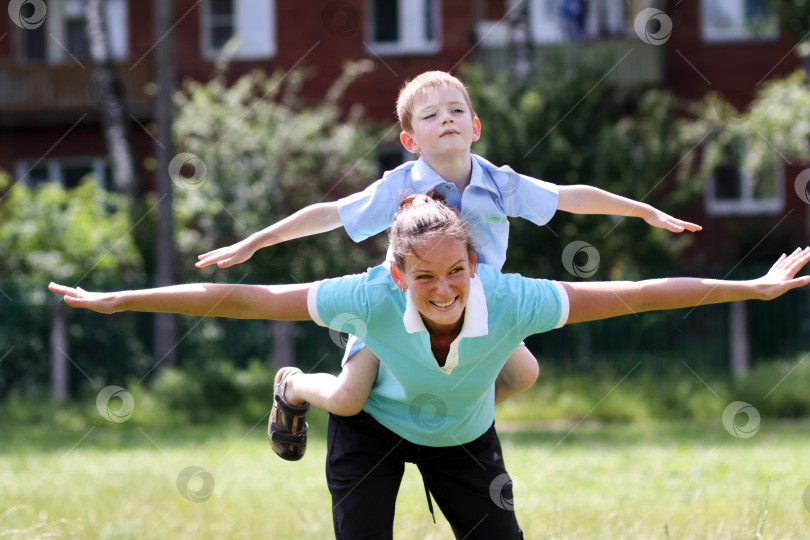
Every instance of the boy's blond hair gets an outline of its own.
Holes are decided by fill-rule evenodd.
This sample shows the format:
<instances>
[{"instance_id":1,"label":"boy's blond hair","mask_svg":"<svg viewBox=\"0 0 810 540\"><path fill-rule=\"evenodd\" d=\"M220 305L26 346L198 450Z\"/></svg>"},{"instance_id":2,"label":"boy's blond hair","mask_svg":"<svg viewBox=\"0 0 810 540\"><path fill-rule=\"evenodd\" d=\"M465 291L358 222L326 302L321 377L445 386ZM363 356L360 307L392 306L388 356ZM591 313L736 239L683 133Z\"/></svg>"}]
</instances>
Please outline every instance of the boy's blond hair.
<instances>
[{"instance_id":1,"label":"boy's blond hair","mask_svg":"<svg viewBox=\"0 0 810 540\"><path fill-rule=\"evenodd\" d=\"M459 90L462 94L472 116L476 116L472 106L468 92L462 82L454 76L446 72L440 71L429 71L421 74L406 83L400 91L397 102L397 114L402 130L412 132L412 122L414 103L417 97L427 90L444 86L449 86Z\"/></svg>"}]
</instances>

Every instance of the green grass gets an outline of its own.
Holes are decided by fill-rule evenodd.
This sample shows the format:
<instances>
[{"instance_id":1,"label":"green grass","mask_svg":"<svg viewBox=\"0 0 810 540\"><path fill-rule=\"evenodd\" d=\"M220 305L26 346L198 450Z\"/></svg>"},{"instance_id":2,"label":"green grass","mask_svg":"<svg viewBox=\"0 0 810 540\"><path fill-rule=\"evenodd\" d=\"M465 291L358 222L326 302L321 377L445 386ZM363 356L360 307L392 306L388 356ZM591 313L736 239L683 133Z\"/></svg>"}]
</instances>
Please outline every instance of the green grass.
<instances>
[{"instance_id":1,"label":"green grass","mask_svg":"<svg viewBox=\"0 0 810 540\"><path fill-rule=\"evenodd\" d=\"M332 538L330 502L324 479L325 433L322 412L314 415L308 451L303 461L288 464L271 452L261 424L253 428L232 424L175 428L141 427L127 423L90 426L3 426L0 432L0 538L153 539ZM801 499L810 482L810 422L784 423L764 418L757 434L749 439L737 439L728 434L720 423L667 423L531 425L526 423L499 424L507 466L515 482L517 513L527 538L617 538L807 538L810 516ZM414 467L408 467L397 504L396 538L450 539L453 535L439 512L434 526L427 511L422 484ZM192 464L208 470L215 482L211 497L203 502L185 500L176 486L179 473ZM202 480L195 478L188 484L193 492L202 488Z\"/></svg>"}]
</instances>

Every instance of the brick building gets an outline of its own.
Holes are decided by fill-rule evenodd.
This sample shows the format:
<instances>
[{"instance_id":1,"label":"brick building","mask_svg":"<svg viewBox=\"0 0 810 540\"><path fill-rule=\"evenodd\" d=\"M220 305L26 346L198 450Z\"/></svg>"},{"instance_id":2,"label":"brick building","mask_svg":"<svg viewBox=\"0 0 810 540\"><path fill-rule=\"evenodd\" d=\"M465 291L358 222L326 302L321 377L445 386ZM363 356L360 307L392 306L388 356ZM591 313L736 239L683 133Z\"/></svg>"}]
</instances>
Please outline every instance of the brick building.
<instances>
[{"instance_id":1,"label":"brick building","mask_svg":"<svg viewBox=\"0 0 810 540\"><path fill-rule=\"evenodd\" d=\"M310 76L303 90L308 97L321 97L348 59L370 59L377 68L351 85L344 99L348 103L361 102L372 119L385 123L395 121L393 103L402 81L428 69L454 70L463 62L478 62L486 66L531 69L519 61L541 62L550 55L562 55L573 63L594 51L610 52L615 60L608 76L619 84L665 87L684 99L697 99L711 91L723 92L736 106L745 107L764 80L785 75L798 67L793 38L778 31L761 10L764 0L704 0L687 2L640 0L597 0L584 12L580 1L528 0L523 4L502 0L315 0L299 3L277 0L175 0L175 28L178 79L209 80L214 72L214 61L232 35L240 38L226 75L232 79L251 70L304 67ZM83 0L10 1L9 17L0 17L0 167L26 182L59 181L71 186L92 169L109 185L109 167L98 114L92 98L92 74L84 28ZM737 260L766 234L779 247L805 241L806 206L793 194L792 184L802 164L777 169L769 178L750 179L734 171L724 171L707 185L702 203L689 216L704 225L697 252L716 245L720 259ZM143 168L155 145L150 134L154 42L153 1L105 0L105 12L112 50L129 99L134 147ZM651 5L661 8L671 22L671 35L657 43L643 43L635 24L640 12ZM745 216L745 228L739 227L739 216ZM19 6L16 17L10 7Z\"/></svg>"}]
</instances>

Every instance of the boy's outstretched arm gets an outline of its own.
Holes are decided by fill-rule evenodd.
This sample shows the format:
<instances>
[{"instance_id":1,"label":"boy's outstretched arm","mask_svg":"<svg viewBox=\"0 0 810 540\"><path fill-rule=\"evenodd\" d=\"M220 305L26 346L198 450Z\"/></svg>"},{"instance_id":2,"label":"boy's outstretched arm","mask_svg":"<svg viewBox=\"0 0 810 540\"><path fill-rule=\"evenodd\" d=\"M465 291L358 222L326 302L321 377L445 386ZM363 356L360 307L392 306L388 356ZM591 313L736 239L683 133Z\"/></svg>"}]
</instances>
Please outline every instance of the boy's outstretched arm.
<instances>
[{"instance_id":1,"label":"boy's outstretched arm","mask_svg":"<svg viewBox=\"0 0 810 540\"><path fill-rule=\"evenodd\" d=\"M592 186L582 185L573 185L569 186L558 186L559 192L558 209L572 213L581 214L608 214L642 218L650 225L663 228L676 233L686 230L694 232L703 229L699 225L675 218L647 204L623 197Z\"/></svg>"},{"instance_id":2,"label":"boy's outstretched arm","mask_svg":"<svg viewBox=\"0 0 810 540\"><path fill-rule=\"evenodd\" d=\"M569 303L568 323L591 321L647 311L676 309L711 304L755 299L771 300L795 288L810 284L810 276L794 277L810 260L810 248L797 248L792 254L781 256L765 276L753 280L739 281L693 278L672 278L656 279L634 282L589 282L561 283L567 292Z\"/></svg>"},{"instance_id":3,"label":"boy's outstretched arm","mask_svg":"<svg viewBox=\"0 0 810 540\"><path fill-rule=\"evenodd\" d=\"M222 268L226 268L246 261L259 249L290 240L329 231L341 226L342 222L338 211L337 202L329 202L310 205L266 228L230 246L219 248L198 256L196 266L200 268L215 264Z\"/></svg>"}]
</instances>

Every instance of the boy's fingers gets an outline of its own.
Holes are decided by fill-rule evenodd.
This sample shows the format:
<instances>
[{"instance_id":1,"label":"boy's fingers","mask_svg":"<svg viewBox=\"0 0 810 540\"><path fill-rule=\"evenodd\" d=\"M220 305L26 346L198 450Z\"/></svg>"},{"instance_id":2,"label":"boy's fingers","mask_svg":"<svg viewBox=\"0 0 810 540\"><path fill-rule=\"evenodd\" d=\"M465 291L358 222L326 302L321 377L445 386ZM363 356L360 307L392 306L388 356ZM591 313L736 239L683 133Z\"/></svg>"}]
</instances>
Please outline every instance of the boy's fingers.
<instances>
[{"instance_id":1,"label":"boy's fingers","mask_svg":"<svg viewBox=\"0 0 810 540\"><path fill-rule=\"evenodd\" d=\"M48 287L52 292L65 296L75 294L75 289L62 285L51 282Z\"/></svg>"}]
</instances>

